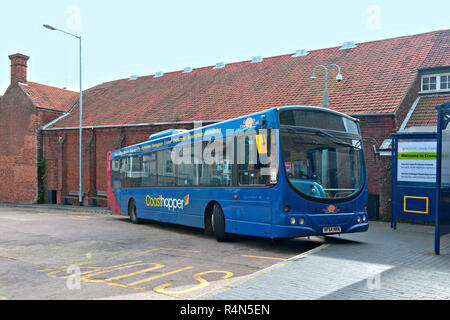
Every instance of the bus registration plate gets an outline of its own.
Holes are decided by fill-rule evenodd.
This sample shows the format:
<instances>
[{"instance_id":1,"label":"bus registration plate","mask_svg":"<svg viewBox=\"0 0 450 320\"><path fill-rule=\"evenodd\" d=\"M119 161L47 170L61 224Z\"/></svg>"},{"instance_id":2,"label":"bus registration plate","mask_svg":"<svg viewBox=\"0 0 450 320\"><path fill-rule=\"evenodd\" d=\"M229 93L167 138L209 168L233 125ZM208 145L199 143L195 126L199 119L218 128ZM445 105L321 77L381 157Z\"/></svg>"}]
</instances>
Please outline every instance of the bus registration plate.
<instances>
[{"instance_id":1,"label":"bus registration plate","mask_svg":"<svg viewBox=\"0 0 450 320\"><path fill-rule=\"evenodd\" d=\"M323 227L323 233L340 233L341 231L341 227L339 226L332 226L330 227Z\"/></svg>"}]
</instances>

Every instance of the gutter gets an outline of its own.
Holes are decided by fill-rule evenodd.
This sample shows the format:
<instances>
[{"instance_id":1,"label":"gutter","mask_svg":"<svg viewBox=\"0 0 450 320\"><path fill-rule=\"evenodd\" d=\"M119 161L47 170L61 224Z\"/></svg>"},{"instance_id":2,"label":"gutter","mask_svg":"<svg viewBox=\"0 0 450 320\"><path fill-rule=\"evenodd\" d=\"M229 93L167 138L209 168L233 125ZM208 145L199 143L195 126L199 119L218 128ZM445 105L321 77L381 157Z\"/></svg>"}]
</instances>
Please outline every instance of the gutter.
<instances>
[{"instance_id":1,"label":"gutter","mask_svg":"<svg viewBox=\"0 0 450 320\"><path fill-rule=\"evenodd\" d=\"M178 125L198 123L206 124L210 124L219 122L224 120L209 120L207 121L192 121L170 122L145 123L137 124L115 125L111 125L89 126L83 126L82 129L87 129L108 128L131 127L153 126L170 125ZM79 127L73 127L51 128L47 128L56 122L64 118L70 114L70 112L54 120L40 129L47 131L68 130L79 130Z\"/></svg>"},{"instance_id":2,"label":"gutter","mask_svg":"<svg viewBox=\"0 0 450 320\"><path fill-rule=\"evenodd\" d=\"M351 114L347 114L353 117L357 117L370 116L395 116L395 113L393 112L389 113L367 113Z\"/></svg>"},{"instance_id":3,"label":"gutter","mask_svg":"<svg viewBox=\"0 0 450 320\"><path fill-rule=\"evenodd\" d=\"M41 126L41 130L48 130L50 129L46 129L50 126L63 119L69 115L70 115L70 112L68 112L59 117L51 121L51 122L47 124L42 127Z\"/></svg>"}]
</instances>

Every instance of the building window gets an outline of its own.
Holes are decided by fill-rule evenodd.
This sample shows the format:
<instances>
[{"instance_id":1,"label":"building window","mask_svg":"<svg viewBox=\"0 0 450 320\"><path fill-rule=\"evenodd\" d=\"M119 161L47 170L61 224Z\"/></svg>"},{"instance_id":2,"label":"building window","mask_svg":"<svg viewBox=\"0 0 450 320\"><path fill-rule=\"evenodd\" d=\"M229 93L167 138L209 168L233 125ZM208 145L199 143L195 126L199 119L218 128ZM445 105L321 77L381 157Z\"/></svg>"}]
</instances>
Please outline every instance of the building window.
<instances>
[{"instance_id":1,"label":"building window","mask_svg":"<svg viewBox=\"0 0 450 320\"><path fill-rule=\"evenodd\" d=\"M440 77L440 88L441 90L450 89L450 75L444 75Z\"/></svg>"},{"instance_id":2,"label":"building window","mask_svg":"<svg viewBox=\"0 0 450 320\"><path fill-rule=\"evenodd\" d=\"M432 75L422 76L422 91L433 91L446 90L450 90L450 74L444 74L440 75Z\"/></svg>"},{"instance_id":3,"label":"building window","mask_svg":"<svg viewBox=\"0 0 450 320\"><path fill-rule=\"evenodd\" d=\"M423 77L422 86L422 90L425 91L436 90L436 78L435 76L433 77Z\"/></svg>"}]
</instances>

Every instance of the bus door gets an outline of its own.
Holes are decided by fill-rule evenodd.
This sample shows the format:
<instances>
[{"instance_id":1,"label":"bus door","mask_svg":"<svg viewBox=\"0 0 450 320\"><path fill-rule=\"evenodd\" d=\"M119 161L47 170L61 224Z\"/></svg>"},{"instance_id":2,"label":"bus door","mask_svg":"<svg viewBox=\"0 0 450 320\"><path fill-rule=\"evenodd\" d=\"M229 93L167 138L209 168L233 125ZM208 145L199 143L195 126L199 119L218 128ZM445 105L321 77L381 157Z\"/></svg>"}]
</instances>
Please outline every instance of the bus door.
<instances>
[{"instance_id":1,"label":"bus door","mask_svg":"<svg viewBox=\"0 0 450 320\"><path fill-rule=\"evenodd\" d=\"M274 182L270 172L270 148L267 137L271 133L266 130L258 130L257 135L242 135L237 137L237 167L238 175L239 196L241 207L241 219L251 222L270 224L272 221L271 207L272 209L271 196L271 188L267 188L270 184Z\"/></svg>"}]
</instances>

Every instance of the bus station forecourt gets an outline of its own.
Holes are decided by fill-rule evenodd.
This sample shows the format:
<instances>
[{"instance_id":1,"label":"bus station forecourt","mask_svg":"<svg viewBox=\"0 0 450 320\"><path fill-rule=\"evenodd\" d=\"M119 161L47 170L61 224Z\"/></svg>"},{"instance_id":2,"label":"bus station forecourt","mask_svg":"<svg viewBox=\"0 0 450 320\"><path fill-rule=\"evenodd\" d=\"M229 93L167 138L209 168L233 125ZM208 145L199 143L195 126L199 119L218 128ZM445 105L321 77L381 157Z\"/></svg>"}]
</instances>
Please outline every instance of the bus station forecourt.
<instances>
[{"instance_id":1,"label":"bus station forecourt","mask_svg":"<svg viewBox=\"0 0 450 320\"><path fill-rule=\"evenodd\" d=\"M429 300L450 300L450 235L446 235L441 238L441 255L433 254L434 226L404 223L397 223L397 230L391 229L389 222L377 221L370 221L370 227L367 232L310 238L321 243L318 247L274 264L266 268L243 277L227 279L227 284L201 295L195 295L187 299L236 301L251 300ZM62 211L68 214L91 214L110 215L114 213L103 207L55 205L5 205L1 207L32 208L36 208L40 211ZM136 291L106 298L124 300L140 300L155 299L155 292L151 291ZM281 247L286 246L290 241L272 244ZM163 296L158 299L178 299L172 296Z\"/></svg>"}]
</instances>

